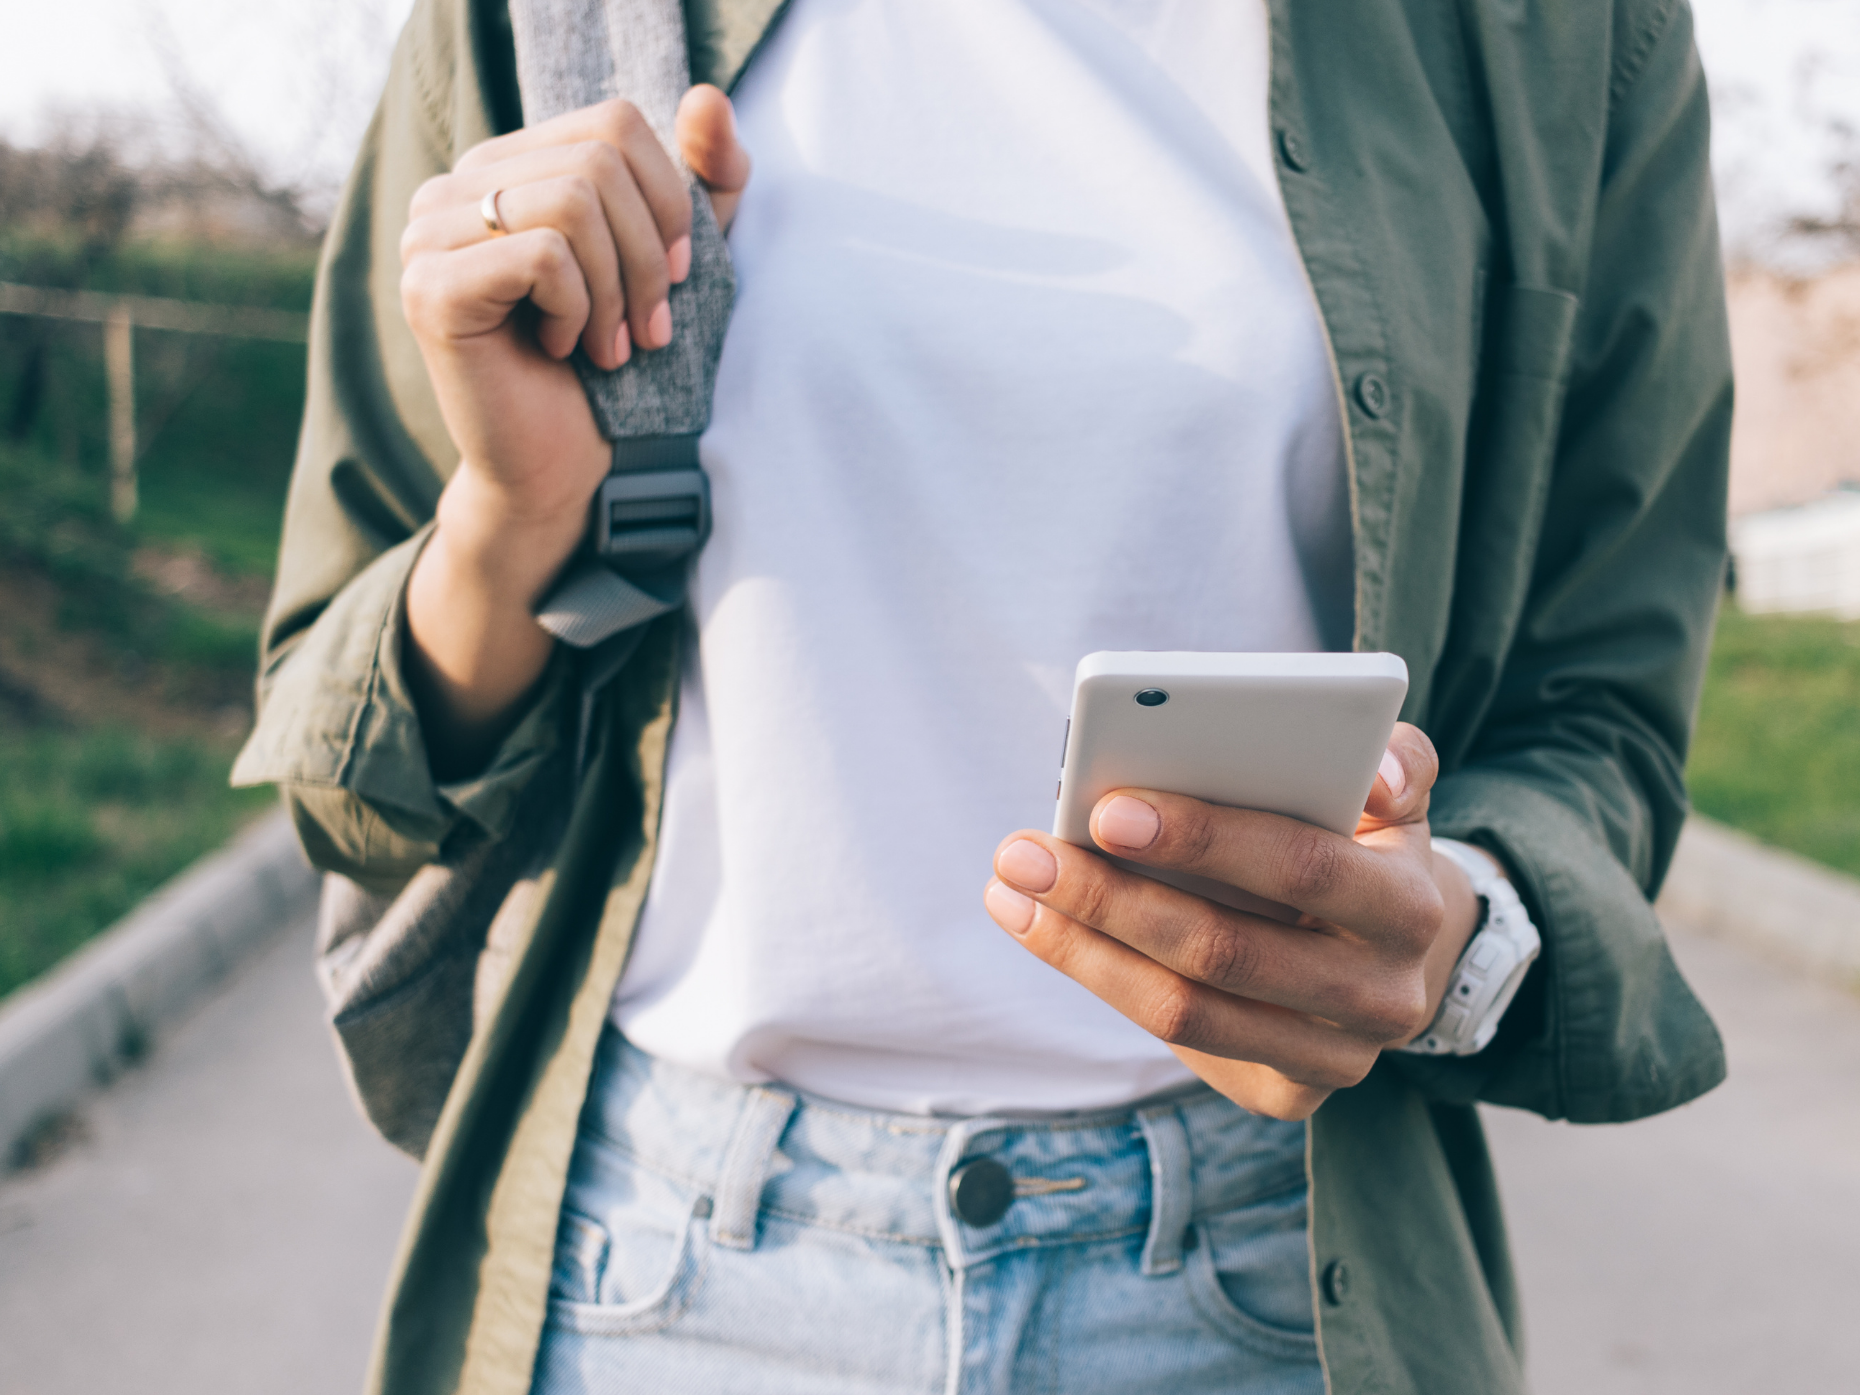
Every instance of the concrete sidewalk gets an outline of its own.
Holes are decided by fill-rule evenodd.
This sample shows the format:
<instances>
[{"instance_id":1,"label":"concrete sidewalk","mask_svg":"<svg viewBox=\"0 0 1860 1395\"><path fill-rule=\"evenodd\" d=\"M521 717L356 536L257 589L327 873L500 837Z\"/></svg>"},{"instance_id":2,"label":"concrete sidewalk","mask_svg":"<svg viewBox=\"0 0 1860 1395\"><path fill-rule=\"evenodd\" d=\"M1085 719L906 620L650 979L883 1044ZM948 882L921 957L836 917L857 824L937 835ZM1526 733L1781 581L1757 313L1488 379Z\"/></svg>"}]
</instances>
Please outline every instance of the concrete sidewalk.
<instances>
[{"instance_id":1,"label":"concrete sidewalk","mask_svg":"<svg viewBox=\"0 0 1860 1395\"><path fill-rule=\"evenodd\" d=\"M240 966L210 1002L79 1115L81 1135L61 1158L0 1183L0 1389L7 1395L340 1395L360 1389L375 1314L417 1168L367 1130L347 1098L326 1029L310 961L312 926L307 919Z\"/></svg>"},{"instance_id":2,"label":"concrete sidewalk","mask_svg":"<svg viewBox=\"0 0 1860 1395\"><path fill-rule=\"evenodd\" d=\"M1672 938L1682 969L1721 1027L1729 1052L1729 1080L1716 1091L1682 1109L1628 1126L1575 1128L1509 1110L1486 1109L1525 1304L1534 1395L1756 1395L1860 1390L1860 1019L1860 999L1780 968L1732 943L1676 932Z\"/></svg>"},{"instance_id":3,"label":"concrete sidewalk","mask_svg":"<svg viewBox=\"0 0 1860 1395\"><path fill-rule=\"evenodd\" d=\"M304 924L244 967L217 999L83 1113L89 1136L43 1169L0 1183L0 1387L9 1395L246 1395L337 1395L358 1389L377 1303L414 1176L413 1165L369 1134L347 1101L321 1018ZM1665 1117L1622 1128L1570 1128L1507 1111L1489 1111L1530 1322L1535 1395L1727 1395L1852 1389L1860 1366L1860 1268L1860 1001L1769 966L1735 945L1676 935L1682 965L1726 1031L1733 1079L1709 1098Z\"/></svg>"}]
</instances>

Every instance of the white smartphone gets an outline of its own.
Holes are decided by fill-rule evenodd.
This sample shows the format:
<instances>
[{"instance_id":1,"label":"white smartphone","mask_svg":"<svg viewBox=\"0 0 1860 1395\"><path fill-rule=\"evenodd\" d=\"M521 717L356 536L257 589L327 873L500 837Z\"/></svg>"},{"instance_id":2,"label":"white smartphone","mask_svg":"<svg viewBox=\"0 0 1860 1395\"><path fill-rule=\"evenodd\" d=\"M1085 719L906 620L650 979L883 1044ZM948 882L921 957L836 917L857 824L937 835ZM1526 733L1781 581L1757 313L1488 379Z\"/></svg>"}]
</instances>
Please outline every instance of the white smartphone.
<instances>
[{"instance_id":1,"label":"white smartphone","mask_svg":"<svg viewBox=\"0 0 1860 1395\"><path fill-rule=\"evenodd\" d=\"M1120 787L1147 788L1292 817L1347 836L1355 830L1407 690L1407 666L1398 655L1382 653L1099 652L1080 660L1063 748L1054 836L1095 851L1089 828L1090 813L1105 794ZM1213 881L1146 868L1112 858L1121 865L1231 905L1262 909L1257 899Z\"/></svg>"}]
</instances>

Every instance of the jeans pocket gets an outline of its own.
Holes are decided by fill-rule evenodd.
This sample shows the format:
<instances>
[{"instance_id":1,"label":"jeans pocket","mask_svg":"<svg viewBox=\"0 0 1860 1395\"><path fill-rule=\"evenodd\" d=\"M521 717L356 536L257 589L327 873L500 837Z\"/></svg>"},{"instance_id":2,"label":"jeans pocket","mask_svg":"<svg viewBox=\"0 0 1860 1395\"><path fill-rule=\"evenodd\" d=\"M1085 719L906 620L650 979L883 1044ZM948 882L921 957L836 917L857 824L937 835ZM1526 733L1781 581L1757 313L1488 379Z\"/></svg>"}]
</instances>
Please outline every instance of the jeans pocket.
<instances>
[{"instance_id":1,"label":"jeans pocket","mask_svg":"<svg viewBox=\"0 0 1860 1395\"><path fill-rule=\"evenodd\" d=\"M671 1215L657 1208L622 1207L604 1211L599 1219L565 1206L559 1222L550 1305L550 1323L557 1328L589 1335L624 1335L656 1330L670 1324L690 1306L698 1288L708 1251L707 1198L698 1198Z\"/></svg>"},{"instance_id":2,"label":"jeans pocket","mask_svg":"<svg viewBox=\"0 0 1860 1395\"><path fill-rule=\"evenodd\" d=\"M1308 1362L1316 1351L1315 1322L1307 1242L1307 1187L1302 1183L1286 1191L1201 1220L1195 1226L1196 1247L1186 1258L1188 1285L1203 1316L1224 1334L1261 1354Z\"/></svg>"}]
</instances>

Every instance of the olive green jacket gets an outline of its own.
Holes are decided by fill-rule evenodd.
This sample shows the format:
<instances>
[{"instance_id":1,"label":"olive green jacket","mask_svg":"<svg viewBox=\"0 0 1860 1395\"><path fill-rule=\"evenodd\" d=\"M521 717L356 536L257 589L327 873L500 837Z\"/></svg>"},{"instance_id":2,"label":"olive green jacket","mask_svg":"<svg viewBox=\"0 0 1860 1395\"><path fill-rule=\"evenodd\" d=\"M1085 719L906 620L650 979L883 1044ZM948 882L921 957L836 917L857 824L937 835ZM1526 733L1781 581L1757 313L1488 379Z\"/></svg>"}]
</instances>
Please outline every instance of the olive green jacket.
<instances>
[{"instance_id":1,"label":"olive green jacket","mask_svg":"<svg viewBox=\"0 0 1860 1395\"><path fill-rule=\"evenodd\" d=\"M1281 189L1329 337L1348 442L1358 649L1399 652L1413 677L1404 715L1430 733L1443 759L1433 827L1501 856L1545 936L1545 951L1493 1045L1470 1059L1391 1057L1316 1113L1310 1133L1312 1287L1333 1391L1489 1395L1522 1389L1520 1322L1494 1180L1472 1102L1479 1099L1582 1122L1626 1121L1673 1107L1711 1088L1724 1074L1719 1037L1676 971L1650 907L1686 811L1681 773L1723 568L1730 369L1707 155L1707 97L1681 0L1272 0L1271 121ZM372 887L392 889L454 838L508 833L522 793L572 733L577 673L560 657L529 714L478 779L436 786L399 668L404 584L455 456L399 305L397 241L413 190L475 143L521 122L502 0L419 0L325 247L312 327L310 394L264 651L261 717L236 778L280 783L313 859ZM525 1392L545 1310L557 1211L597 1040L651 871L678 668L678 623L666 618L598 701L592 753L560 853L509 946L507 977L471 1036L430 1142L383 1318L369 1388L394 1394ZM732 85L779 11L779 0L687 0L693 78Z\"/></svg>"}]
</instances>

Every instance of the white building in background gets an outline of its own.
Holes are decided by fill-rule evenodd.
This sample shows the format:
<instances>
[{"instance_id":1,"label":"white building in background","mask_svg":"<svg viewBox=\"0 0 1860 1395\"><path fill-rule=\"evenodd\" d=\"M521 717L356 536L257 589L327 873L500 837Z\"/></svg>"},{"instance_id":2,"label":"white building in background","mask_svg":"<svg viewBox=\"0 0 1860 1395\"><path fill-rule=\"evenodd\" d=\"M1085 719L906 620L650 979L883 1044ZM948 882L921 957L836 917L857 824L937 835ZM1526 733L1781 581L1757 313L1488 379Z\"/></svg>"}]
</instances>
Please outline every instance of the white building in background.
<instances>
[{"instance_id":1,"label":"white building in background","mask_svg":"<svg viewBox=\"0 0 1860 1395\"><path fill-rule=\"evenodd\" d=\"M1731 535L1736 594L1740 607L1748 613L1803 612L1823 613L1845 619L1860 619L1860 491L1841 491L1800 506L1747 515L1732 522Z\"/></svg>"}]
</instances>

